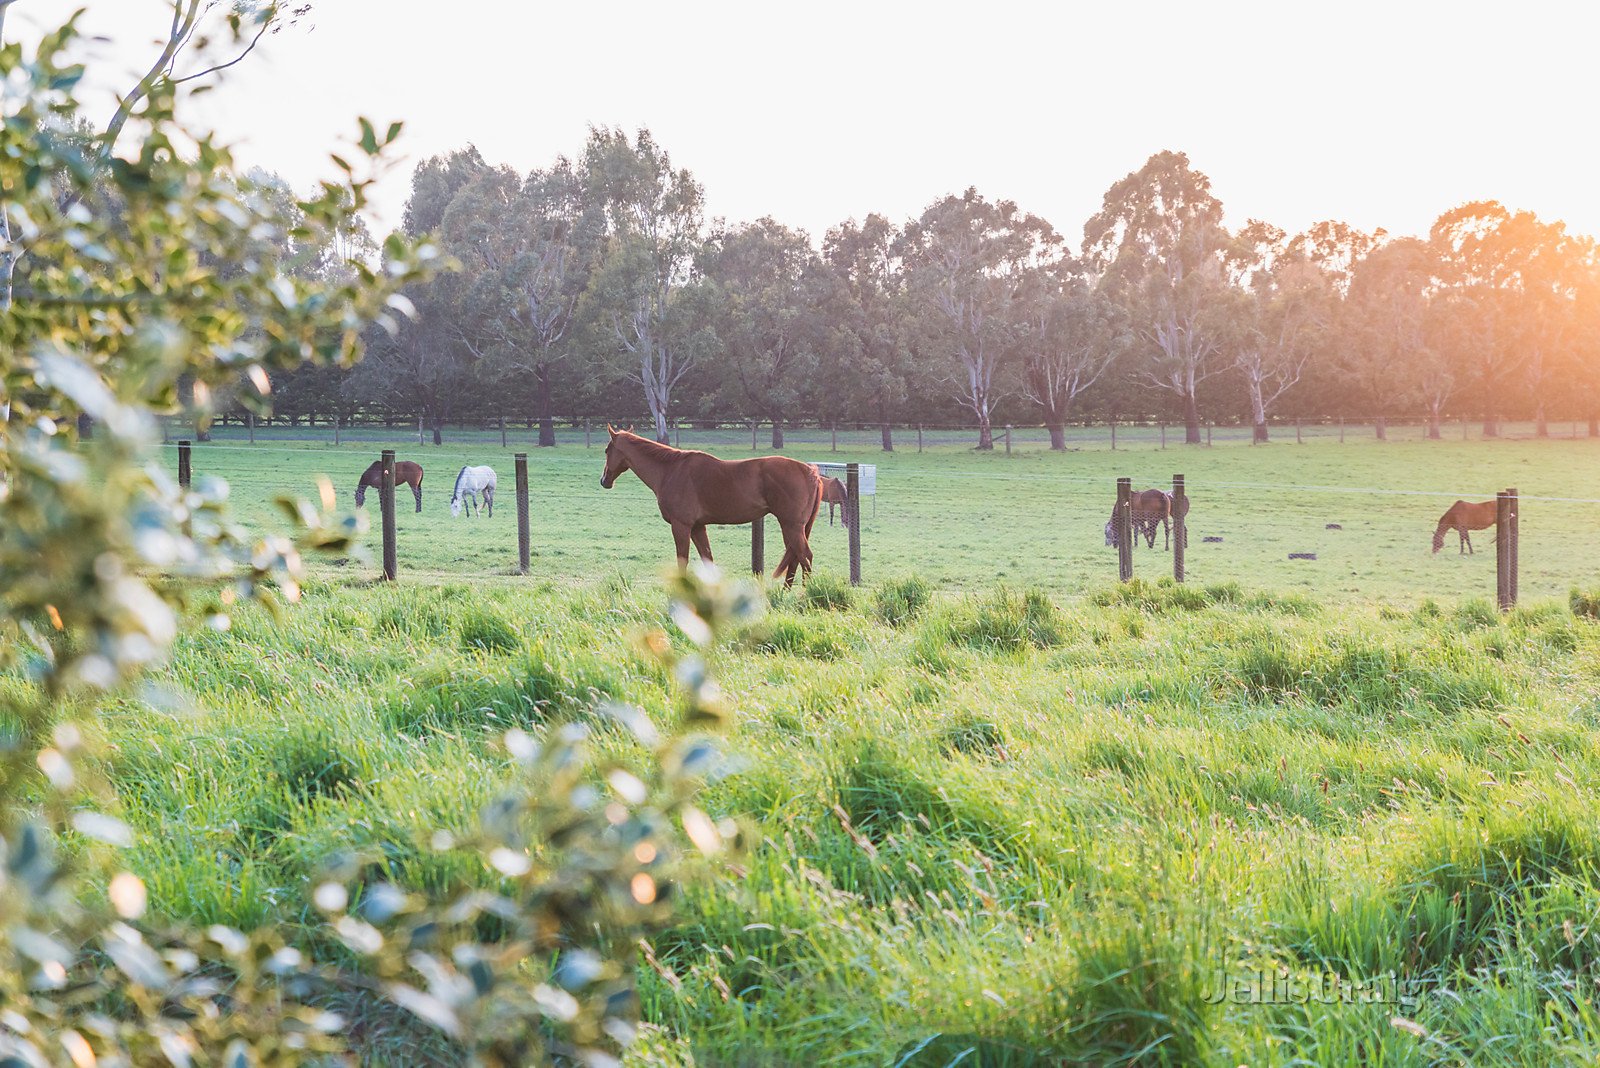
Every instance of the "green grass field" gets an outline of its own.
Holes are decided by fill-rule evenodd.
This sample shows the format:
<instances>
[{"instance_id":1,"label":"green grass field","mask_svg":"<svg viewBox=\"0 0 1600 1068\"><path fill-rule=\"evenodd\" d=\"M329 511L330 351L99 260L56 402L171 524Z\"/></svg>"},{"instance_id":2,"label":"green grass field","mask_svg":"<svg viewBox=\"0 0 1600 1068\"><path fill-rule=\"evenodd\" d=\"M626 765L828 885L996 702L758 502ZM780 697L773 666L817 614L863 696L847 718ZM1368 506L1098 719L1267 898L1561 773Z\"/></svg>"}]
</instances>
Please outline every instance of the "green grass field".
<instances>
[{"instance_id":1,"label":"green grass field","mask_svg":"<svg viewBox=\"0 0 1600 1068\"><path fill-rule=\"evenodd\" d=\"M1600 1054L1600 822L1600 622L1567 607L1567 587L1585 581L1593 505L1542 503L1523 510L1524 607L1505 617L1492 609L1494 554L1486 532L1476 559L1427 553L1434 517L1453 498L1274 493L1224 482L1447 490L1517 485L1527 494L1584 497L1600 446L1580 442L1356 445L978 456L965 451L850 456L881 465L878 516L864 522L867 585L845 586L843 531L820 527L816 554L827 575L802 592L773 591L773 609L721 657L720 676L738 711L729 745L743 770L711 787L707 808L751 821L758 845L683 900L681 923L653 947L664 971L640 968L646 1016L657 1025L631 1063L725 1065L1372 1065L1593 1063ZM309 890L329 854L356 848L399 882L434 894L490 875L424 846L434 830L470 821L506 768L498 734L583 717L605 696L667 715L666 682L629 639L666 618L659 577L671 540L636 479L599 491L600 451L534 452L535 575L507 576L516 545L509 491L493 521L450 520L445 473L470 460L512 469L495 444L419 450L430 473L424 515L401 511L402 584L373 585L371 563L327 564L283 624L246 610L229 633L189 631L158 687L105 709L103 763L140 838L133 860L162 912L195 920L313 930ZM1115 474L1151 483L1185 472L1194 498L1190 586L1117 585L1101 531ZM374 446L279 451L196 448L196 472L229 476L244 517L266 522L265 498L331 473L343 499ZM460 1058L391 1010L343 1005L372 1064L453 1064ZM712 536L724 562L748 562L745 531ZM1159 544L1136 557L1146 574L1170 566Z\"/></svg>"},{"instance_id":2,"label":"green grass field","mask_svg":"<svg viewBox=\"0 0 1600 1068\"><path fill-rule=\"evenodd\" d=\"M1192 506L1187 566L1191 582L1236 581L1253 588L1305 590L1340 601L1414 603L1428 597L1494 596L1493 533L1479 533L1474 557L1460 558L1453 534L1438 557L1429 551L1436 519L1458 496L1485 500L1507 485L1522 491L1521 589L1525 597L1560 596L1600 575L1595 553L1600 504L1569 501L1600 498L1600 440L1393 442L1323 440L1312 443L1161 450L1149 442L1111 453L1102 439L1074 452L1053 455L1034 444L1009 456L950 446L920 454L797 444L788 453L807 460L855 460L878 465L879 499L863 508L863 573L868 581L916 573L951 589L989 589L998 582L1035 585L1069 597L1116 575L1116 552L1103 544L1118 475L1133 477L1135 487L1169 487L1173 472L1186 474ZM598 577L653 578L672 557L672 539L647 488L626 474L610 492L598 488L603 452L579 445L529 451L535 576L564 582ZM474 442L421 447L396 440L399 456L424 465L424 512L413 513L408 488L399 491L400 565L415 578L436 581L510 574L517 562L511 455L493 434ZM314 497L314 478L326 473L348 508L357 475L379 452L379 443L332 445L281 440L250 447L221 435L213 446L195 446L195 472L228 478L238 514L256 524L276 522L272 499L286 490ZM501 476L501 502L493 520L451 519L447 503L455 474L466 463L489 463ZM814 539L819 569L847 571L845 531L822 518ZM712 529L713 552L729 569L749 566L749 528ZM1155 549L1136 552L1135 573L1153 578L1170 573L1171 561L1159 537ZM729 457L749 456L749 438L729 433L715 450ZM376 575L373 557L344 565L352 575ZM768 523L769 567L780 551L777 528ZM1290 560L1289 553L1316 552L1316 561ZM375 493L366 506L376 527Z\"/></svg>"}]
</instances>

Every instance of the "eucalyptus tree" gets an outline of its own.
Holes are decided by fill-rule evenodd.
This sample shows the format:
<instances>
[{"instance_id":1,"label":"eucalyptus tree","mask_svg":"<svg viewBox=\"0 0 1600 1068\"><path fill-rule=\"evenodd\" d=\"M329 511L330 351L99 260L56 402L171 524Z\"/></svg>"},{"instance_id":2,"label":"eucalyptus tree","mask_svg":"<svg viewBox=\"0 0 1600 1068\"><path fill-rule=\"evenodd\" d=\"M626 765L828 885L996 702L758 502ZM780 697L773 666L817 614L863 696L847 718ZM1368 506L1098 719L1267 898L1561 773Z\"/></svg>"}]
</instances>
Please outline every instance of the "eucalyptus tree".
<instances>
[{"instance_id":1,"label":"eucalyptus tree","mask_svg":"<svg viewBox=\"0 0 1600 1068\"><path fill-rule=\"evenodd\" d=\"M621 129L592 128L582 164L590 179L590 195L603 209L604 235L599 263L585 292L582 312L609 333L632 377L642 388L658 441L668 441L674 389L695 366L704 347L692 298L685 299L697 277L697 261L703 241L703 189L687 169L674 169L669 155L644 128L631 140Z\"/></svg>"},{"instance_id":2,"label":"eucalyptus tree","mask_svg":"<svg viewBox=\"0 0 1600 1068\"><path fill-rule=\"evenodd\" d=\"M882 215L870 214L860 225L851 219L829 230L823 242L823 256L843 286L847 337L828 350L841 356L829 366L829 375L854 396L855 405L879 425L882 451L893 451L892 416L906 400L913 371L910 359L911 332L904 270L898 250L899 230Z\"/></svg>"},{"instance_id":3,"label":"eucalyptus tree","mask_svg":"<svg viewBox=\"0 0 1600 1068\"><path fill-rule=\"evenodd\" d=\"M731 401L758 417L771 421L771 448L783 449L785 422L800 411L820 365L819 357L828 323L833 280L805 234L781 225L769 217L713 236L707 246L704 275L711 294L713 328L719 342L721 378Z\"/></svg>"},{"instance_id":4,"label":"eucalyptus tree","mask_svg":"<svg viewBox=\"0 0 1600 1068\"><path fill-rule=\"evenodd\" d=\"M1306 234L1292 241L1281 229L1258 220L1250 220L1239 234L1233 256L1240 285L1227 335L1232 365L1244 381L1250 406L1254 442L1269 441L1267 418L1274 404L1299 383L1313 352L1315 334L1329 323L1336 297L1335 280L1305 253L1316 245Z\"/></svg>"},{"instance_id":5,"label":"eucalyptus tree","mask_svg":"<svg viewBox=\"0 0 1600 1068\"><path fill-rule=\"evenodd\" d=\"M979 430L978 450L993 449L992 422L996 402L1018 387L1017 337L1026 319L1023 291L1030 273L1053 263L1061 256L1061 239L1044 219L1024 212L1012 201L989 202L971 187L965 193L935 202L905 228L898 246L904 260L914 309L920 312L928 349L942 356L947 370L943 379L956 400L975 417Z\"/></svg>"},{"instance_id":6,"label":"eucalyptus tree","mask_svg":"<svg viewBox=\"0 0 1600 1068\"><path fill-rule=\"evenodd\" d=\"M1355 266L1346 304L1348 331L1341 367L1373 414L1377 438L1386 440L1386 419L1397 401L1405 401L1416 395L1427 340L1425 332L1436 268L1432 248L1416 238L1398 238L1376 245ZM1449 380L1435 373L1429 391L1438 397Z\"/></svg>"},{"instance_id":7,"label":"eucalyptus tree","mask_svg":"<svg viewBox=\"0 0 1600 1068\"><path fill-rule=\"evenodd\" d=\"M1132 345L1133 335L1124 312L1100 287L1097 280L1077 259L1065 258L1043 265L1029 273L1019 298L1023 313L1016 341L1021 354L1022 392L1026 398L1041 407L1053 450L1065 450L1065 425L1080 394L1091 388Z\"/></svg>"},{"instance_id":8,"label":"eucalyptus tree","mask_svg":"<svg viewBox=\"0 0 1600 1068\"><path fill-rule=\"evenodd\" d=\"M415 318L401 325L394 334L373 334L367 358L351 374L343 386L351 400L383 406L396 414L420 416L431 430L434 445L442 444L444 425L475 399L471 392L482 383L474 365L482 352L475 340L481 333L470 317L479 310L468 303L473 277L457 269L407 287L405 294L416 310ZM468 147L421 161L413 173L412 192L404 208L404 230L413 237L436 236L443 229L451 206L465 189L482 189L494 181L515 184L515 176L488 166L475 147ZM465 228L457 234L459 250L467 253L474 268L481 267L484 257L474 242L485 236L480 228Z\"/></svg>"},{"instance_id":9,"label":"eucalyptus tree","mask_svg":"<svg viewBox=\"0 0 1600 1068\"><path fill-rule=\"evenodd\" d=\"M1429 234L1438 259L1440 288L1470 297L1478 309L1486 336L1468 370L1482 406L1484 436L1498 435L1499 414L1514 376L1529 388L1540 433L1545 433L1545 402L1563 336L1571 330L1573 297L1571 264L1566 262L1572 245L1561 223L1546 224L1527 211L1512 212L1495 201L1477 201L1449 210L1436 220Z\"/></svg>"},{"instance_id":10,"label":"eucalyptus tree","mask_svg":"<svg viewBox=\"0 0 1600 1068\"><path fill-rule=\"evenodd\" d=\"M1191 167L1186 154L1167 151L1151 156L1142 168L1115 183L1105 194L1102 209L1086 223L1083 252L1091 267L1104 276L1109 290L1123 304L1144 340L1151 359L1139 375L1149 384L1175 394L1183 405L1187 444L1202 441L1197 387L1219 369L1213 364L1223 323L1219 308L1229 294L1224 264L1232 242L1222 223L1222 203L1212 194L1209 178Z\"/></svg>"}]
</instances>

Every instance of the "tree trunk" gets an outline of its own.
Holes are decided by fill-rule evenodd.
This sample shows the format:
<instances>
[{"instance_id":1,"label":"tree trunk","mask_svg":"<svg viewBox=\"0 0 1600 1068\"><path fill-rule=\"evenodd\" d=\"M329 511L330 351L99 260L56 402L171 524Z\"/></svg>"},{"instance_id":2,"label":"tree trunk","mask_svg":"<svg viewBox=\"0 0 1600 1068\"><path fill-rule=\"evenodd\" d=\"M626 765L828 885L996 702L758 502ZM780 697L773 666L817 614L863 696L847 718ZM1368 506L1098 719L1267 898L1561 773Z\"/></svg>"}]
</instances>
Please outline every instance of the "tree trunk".
<instances>
[{"instance_id":1,"label":"tree trunk","mask_svg":"<svg viewBox=\"0 0 1600 1068\"><path fill-rule=\"evenodd\" d=\"M1060 418L1052 417L1047 424L1050 440L1050 450L1055 451L1066 451L1064 423Z\"/></svg>"},{"instance_id":2,"label":"tree trunk","mask_svg":"<svg viewBox=\"0 0 1600 1068\"><path fill-rule=\"evenodd\" d=\"M1253 424L1253 441L1257 443L1265 443L1269 441L1269 433L1267 424L1263 421L1258 421Z\"/></svg>"},{"instance_id":3,"label":"tree trunk","mask_svg":"<svg viewBox=\"0 0 1600 1068\"><path fill-rule=\"evenodd\" d=\"M891 425L886 421L881 424L881 439L882 451L889 452L894 452L892 430Z\"/></svg>"},{"instance_id":4,"label":"tree trunk","mask_svg":"<svg viewBox=\"0 0 1600 1068\"><path fill-rule=\"evenodd\" d=\"M1535 429L1536 437L1543 439L1550 437L1547 418L1544 404L1542 400L1537 403L1535 414Z\"/></svg>"},{"instance_id":5,"label":"tree trunk","mask_svg":"<svg viewBox=\"0 0 1600 1068\"><path fill-rule=\"evenodd\" d=\"M432 433L432 442L434 446L442 446L442 432L443 420L434 420L431 427Z\"/></svg>"},{"instance_id":6,"label":"tree trunk","mask_svg":"<svg viewBox=\"0 0 1600 1068\"><path fill-rule=\"evenodd\" d=\"M549 366L541 362L536 369L536 402L539 424L538 447L554 447L556 443L553 416L552 393Z\"/></svg>"},{"instance_id":7,"label":"tree trunk","mask_svg":"<svg viewBox=\"0 0 1600 1068\"><path fill-rule=\"evenodd\" d=\"M1385 417L1380 415L1375 418L1375 436L1378 441L1387 441L1386 428L1386 421Z\"/></svg>"},{"instance_id":8,"label":"tree trunk","mask_svg":"<svg viewBox=\"0 0 1600 1068\"><path fill-rule=\"evenodd\" d=\"M1497 438L1499 435L1499 430L1495 412L1489 411L1484 415L1483 430L1483 438Z\"/></svg>"},{"instance_id":9,"label":"tree trunk","mask_svg":"<svg viewBox=\"0 0 1600 1068\"><path fill-rule=\"evenodd\" d=\"M771 424L771 449L781 451L784 447L784 431L781 417L774 417Z\"/></svg>"},{"instance_id":10,"label":"tree trunk","mask_svg":"<svg viewBox=\"0 0 1600 1068\"><path fill-rule=\"evenodd\" d=\"M979 440L976 448L980 451L992 451L994 446L991 425L988 415L983 413L980 417L979 432Z\"/></svg>"},{"instance_id":11,"label":"tree trunk","mask_svg":"<svg viewBox=\"0 0 1600 1068\"><path fill-rule=\"evenodd\" d=\"M1185 443L1195 445L1202 444L1200 416L1198 409L1197 399L1192 392L1183 396L1186 431Z\"/></svg>"},{"instance_id":12,"label":"tree trunk","mask_svg":"<svg viewBox=\"0 0 1600 1068\"><path fill-rule=\"evenodd\" d=\"M1428 421L1428 425L1427 436L1429 440L1441 440L1442 436L1439 413L1436 411L1430 411Z\"/></svg>"},{"instance_id":13,"label":"tree trunk","mask_svg":"<svg viewBox=\"0 0 1600 1068\"><path fill-rule=\"evenodd\" d=\"M1590 416L1588 420L1588 436L1592 438L1596 437L1600 437L1600 417L1594 416Z\"/></svg>"}]
</instances>

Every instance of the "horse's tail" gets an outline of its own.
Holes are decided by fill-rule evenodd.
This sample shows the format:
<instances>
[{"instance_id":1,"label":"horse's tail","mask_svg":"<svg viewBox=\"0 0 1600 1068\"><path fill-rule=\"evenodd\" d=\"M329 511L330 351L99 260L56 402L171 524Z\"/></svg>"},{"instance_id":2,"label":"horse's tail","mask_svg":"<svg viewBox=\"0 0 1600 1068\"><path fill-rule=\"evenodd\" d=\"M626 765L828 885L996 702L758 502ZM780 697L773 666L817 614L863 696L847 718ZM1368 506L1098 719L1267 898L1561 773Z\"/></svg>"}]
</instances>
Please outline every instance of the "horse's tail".
<instances>
[{"instance_id":1,"label":"horse's tail","mask_svg":"<svg viewBox=\"0 0 1600 1068\"><path fill-rule=\"evenodd\" d=\"M819 472L814 478L813 498L810 514L805 526L805 532L808 540L819 513L823 495L823 482Z\"/></svg>"}]
</instances>

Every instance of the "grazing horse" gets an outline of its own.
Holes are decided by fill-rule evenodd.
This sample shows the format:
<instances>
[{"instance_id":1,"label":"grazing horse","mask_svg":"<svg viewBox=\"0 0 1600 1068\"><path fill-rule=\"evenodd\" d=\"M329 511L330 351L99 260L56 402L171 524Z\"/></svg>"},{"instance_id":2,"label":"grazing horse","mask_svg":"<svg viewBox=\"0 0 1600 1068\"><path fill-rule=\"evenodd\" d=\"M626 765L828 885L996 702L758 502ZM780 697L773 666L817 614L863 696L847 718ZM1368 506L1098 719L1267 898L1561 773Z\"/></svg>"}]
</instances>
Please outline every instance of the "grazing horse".
<instances>
[{"instance_id":1,"label":"grazing horse","mask_svg":"<svg viewBox=\"0 0 1600 1068\"><path fill-rule=\"evenodd\" d=\"M483 503L488 508L488 517L492 518L493 501L497 483L496 474L490 466L464 466L459 473L454 487L450 504L452 517L457 517L461 514L464 499L470 497L472 501L474 516L478 511L478 496L481 491Z\"/></svg>"},{"instance_id":2,"label":"grazing horse","mask_svg":"<svg viewBox=\"0 0 1600 1068\"><path fill-rule=\"evenodd\" d=\"M422 512L422 491L423 467L411 461L396 461L395 466L395 478L396 490L401 484L411 485L416 503L415 512ZM367 488L381 489L382 469L382 461L374 461L361 475L355 493L355 503L358 507L363 505Z\"/></svg>"},{"instance_id":3,"label":"grazing horse","mask_svg":"<svg viewBox=\"0 0 1600 1068\"><path fill-rule=\"evenodd\" d=\"M807 540L820 508L822 484L813 466L787 457L772 456L726 461L703 452L677 449L608 425L609 439L600 486L608 490L622 473L631 470L655 493L662 518L671 525L679 568L686 567L691 539L703 561L713 561L706 530L707 525L747 524L772 513L780 525L786 549L773 576L783 575L791 586L798 572L811 573L813 556Z\"/></svg>"},{"instance_id":4,"label":"grazing horse","mask_svg":"<svg viewBox=\"0 0 1600 1068\"><path fill-rule=\"evenodd\" d=\"M1165 548L1170 549L1172 498L1170 494L1158 489L1149 489L1132 493L1130 498L1131 506L1130 528L1135 545L1141 534L1145 537L1148 547L1153 549L1155 535L1158 525L1165 528ZM1105 525L1105 545L1118 546L1114 506L1111 520Z\"/></svg>"},{"instance_id":5,"label":"grazing horse","mask_svg":"<svg viewBox=\"0 0 1600 1068\"><path fill-rule=\"evenodd\" d=\"M1453 529L1458 533L1458 553L1474 553L1468 531L1480 530L1495 526L1497 521L1497 501L1473 502L1458 500L1440 518L1433 537L1432 550L1435 554L1442 550L1447 531Z\"/></svg>"},{"instance_id":6,"label":"grazing horse","mask_svg":"<svg viewBox=\"0 0 1600 1068\"><path fill-rule=\"evenodd\" d=\"M846 510L846 516L848 522L848 501L847 490L843 482L837 478L829 476L822 476L822 501L829 504L830 514L830 526L834 525L835 508L842 505Z\"/></svg>"}]
</instances>

